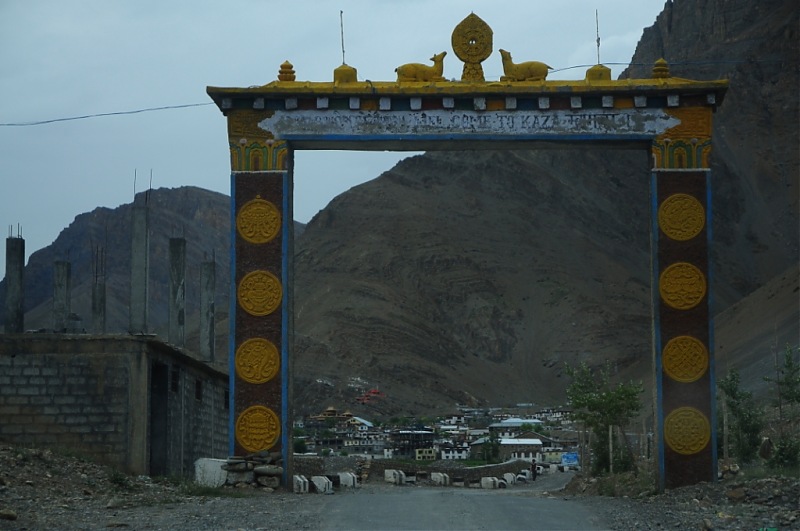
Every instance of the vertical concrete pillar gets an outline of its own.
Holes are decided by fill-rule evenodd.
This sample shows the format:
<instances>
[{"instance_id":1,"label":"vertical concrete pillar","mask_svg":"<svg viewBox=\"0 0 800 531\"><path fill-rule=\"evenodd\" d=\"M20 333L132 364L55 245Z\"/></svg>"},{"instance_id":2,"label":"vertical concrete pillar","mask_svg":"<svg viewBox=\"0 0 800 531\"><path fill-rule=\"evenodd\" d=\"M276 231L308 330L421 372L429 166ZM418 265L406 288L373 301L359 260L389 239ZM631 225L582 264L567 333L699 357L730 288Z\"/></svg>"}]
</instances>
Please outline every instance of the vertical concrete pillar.
<instances>
[{"instance_id":1,"label":"vertical concrete pillar","mask_svg":"<svg viewBox=\"0 0 800 531\"><path fill-rule=\"evenodd\" d=\"M174 345L183 347L185 343L185 291L186 269L186 240L182 238L170 238L169 243L170 271L169 329L169 342Z\"/></svg>"},{"instance_id":2,"label":"vertical concrete pillar","mask_svg":"<svg viewBox=\"0 0 800 531\"><path fill-rule=\"evenodd\" d=\"M215 295L216 273L216 265L214 261L202 262L201 268L200 289L200 351L201 359L212 362L215 360Z\"/></svg>"},{"instance_id":3,"label":"vertical concrete pillar","mask_svg":"<svg viewBox=\"0 0 800 531\"><path fill-rule=\"evenodd\" d=\"M106 287L105 278L100 279L92 285L92 320L93 332L96 334L106 334Z\"/></svg>"},{"instance_id":4,"label":"vertical concrete pillar","mask_svg":"<svg viewBox=\"0 0 800 531\"><path fill-rule=\"evenodd\" d=\"M106 334L106 290L105 267L105 249L101 247L94 249L93 256L93 273L92 296L92 331L96 334Z\"/></svg>"},{"instance_id":5,"label":"vertical concrete pillar","mask_svg":"<svg viewBox=\"0 0 800 531\"><path fill-rule=\"evenodd\" d=\"M25 242L22 237L8 237L6 241L6 277L5 324L5 334L24 333L24 276Z\"/></svg>"},{"instance_id":6,"label":"vertical concrete pillar","mask_svg":"<svg viewBox=\"0 0 800 531\"><path fill-rule=\"evenodd\" d=\"M149 240L148 211L147 206L139 206L133 205L132 212L131 269L130 296L130 311L129 332L134 333L147 333L148 327L149 274Z\"/></svg>"},{"instance_id":7,"label":"vertical concrete pillar","mask_svg":"<svg viewBox=\"0 0 800 531\"><path fill-rule=\"evenodd\" d=\"M68 325L68 319L71 312L71 263L67 261L57 261L54 263L53 286L53 328L56 333L61 333L67 331Z\"/></svg>"}]
</instances>

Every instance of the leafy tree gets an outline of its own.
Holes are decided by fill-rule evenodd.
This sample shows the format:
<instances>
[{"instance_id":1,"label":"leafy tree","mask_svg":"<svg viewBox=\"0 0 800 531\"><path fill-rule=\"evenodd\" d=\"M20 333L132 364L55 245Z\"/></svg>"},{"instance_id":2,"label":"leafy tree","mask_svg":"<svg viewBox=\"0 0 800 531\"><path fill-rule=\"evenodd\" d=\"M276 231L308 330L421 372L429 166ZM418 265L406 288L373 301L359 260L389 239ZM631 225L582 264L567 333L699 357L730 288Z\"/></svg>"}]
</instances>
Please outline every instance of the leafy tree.
<instances>
[{"instance_id":1,"label":"leafy tree","mask_svg":"<svg viewBox=\"0 0 800 531\"><path fill-rule=\"evenodd\" d=\"M499 438L496 432L492 431L489 436L488 440L483 445L482 451L484 460L487 463L496 463L499 456L500 445Z\"/></svg>"},{"instance_id":2,"label":"leafy tree","mask_svg":"<svg viewBox=\"0 0 800 531\"><path fill-rule=\"evenodd\" d=\"M726 378L719 379L718 386L723 392L725 401L732 421L728 431L731 435L734 452L741 463L750 463L756 455L761 442L761 432L764 426L764 417L763 410L756 405L751 392L741 390L740 385L740 377L737 370L733 368Z\"/></svg>"},{"instance_id":3,"label":"leafy tree","mask_svg":"<svg viewBox=\"0 0 800 531\"><path fill-rule=\"evenodd\" d=\"M593 473L600 473L610 469L612 456L609 455L609 427L624 428L633 417L637 415L641 407L639 395L643 392L643 385L631 382L612 385L610 376L611 369L608 363L599 371L593 371L585 362L576 367L567 366L566 373L572 380L567 389L568 404L572 410L572 417L583 422L595 435L593 446L595 458L592 467ZM630 469L633 465L633 457L626 438L627 457L621 450L615 451L614 462L615 470L621 471Z\"/></svg>"},{"instance_id":4,"label":"leafy tree","mask_svg":"<svg viewBox=\"0 0 800 531\"><path fill-rule=\"evenodd\" d=\"M293 442L293 450L295 454L302 454L307 452L307 446L305 440L297 438Z\"/></svg>"},{"instance_id":5,"label":"leafy tree","mask_svg":"<svg viewBox=\"0 0 800 531\"><path fill-rule=\"evenodd\" d=\"M800 362L795 361L795 349L787 344L784 354L784 358L782 366L776 370L776 378L764 377L766 381L775 384L776 392L772 393L773 399L773 406L777 407L779 412L779 435L767 464L771 468L793 468L800 465L800 440L798 424L800 420ZM800 354L800 347L797 350Z\"/></svg>"},{"instance_id":6,"label":"leafy tree","mask_svg":"<svg viewBox=\"0 0 800 531\"><path fill-rule=\"evenodd\" d=\"M786 403L788 412L787 420L791 421L796 420L797 413L796 408L800 403L800 362L794 361L794 350L791 346L787 345L784 354L784 358L783 365L777 369L777 378L763 377L766 382L774 383L777 387L777 392L773 396L773 405L780 408Z\"/></svg>"},{"instance_id":7,"label":"leafy tree","mask_svg":"<svg viewBox=\"0 0 800 531\"><path fill-rule=\"evenodd\" d=\"M522 424L521 423L520 430L523 432L530 432L534 430L533 424L526 422Z\"/></svg>"}]
</instances>

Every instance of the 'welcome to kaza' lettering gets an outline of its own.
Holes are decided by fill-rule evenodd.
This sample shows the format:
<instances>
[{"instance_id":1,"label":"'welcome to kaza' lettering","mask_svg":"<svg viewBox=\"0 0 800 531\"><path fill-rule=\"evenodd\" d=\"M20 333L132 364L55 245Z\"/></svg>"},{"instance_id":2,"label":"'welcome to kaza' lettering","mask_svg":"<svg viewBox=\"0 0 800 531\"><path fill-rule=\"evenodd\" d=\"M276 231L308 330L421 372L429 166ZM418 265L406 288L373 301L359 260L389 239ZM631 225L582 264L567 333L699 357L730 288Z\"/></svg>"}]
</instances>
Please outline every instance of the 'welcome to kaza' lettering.
<instances>
[{"instance_id":1,"label":"'welcome to kaza' lettering","mask_svg":"<svg viewBox=\"0 0 800 531\"><path fill-rule=\"evenodd\" d=\"M334 135L351 137L366 136L425 135L429 136L446 135L451 138L460 134L471 135L475 134L505 136L554 135L656 135L678 124L678 120L659 109L596 109L581 111L448 111L444 110L426 111L372 111L314 110L279 111L259 124L261 128L271 132L278 138L290 140L296 137L309 138Z\"/></svg>"}]
</instances>

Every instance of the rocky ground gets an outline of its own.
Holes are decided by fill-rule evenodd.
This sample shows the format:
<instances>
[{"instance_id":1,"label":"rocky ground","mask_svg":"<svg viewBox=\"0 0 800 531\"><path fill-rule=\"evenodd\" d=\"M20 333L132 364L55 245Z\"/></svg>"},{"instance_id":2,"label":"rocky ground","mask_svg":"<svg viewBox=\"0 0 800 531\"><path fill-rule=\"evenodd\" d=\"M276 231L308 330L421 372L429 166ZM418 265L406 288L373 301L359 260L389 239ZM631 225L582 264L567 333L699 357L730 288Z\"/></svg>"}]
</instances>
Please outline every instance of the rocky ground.
<instances>
[{"instance_id":1,"label":"rocky ground","mask_svg":"<svg viewBox=\"0 0 800 531\"><path fill-rule=\"evenodd\" d=\"M623 475L616 478L591 479L578 476L564 490L565 495L592 499L591 503L595 503L606 508L606 514L614 529L660 530L665 529L736 530L800 529L800 478L773 476L759 478L749 477L741 472L738 476L712 483L704 483L672 490L659 494L653 493L651 478Z\"/></svg>"},{"instance_id":2,"label":"rocky ground","mask_svg":"<svg viewBox=\"0 0 800 531\"><path fill-rule=\"evenodd\" d=\"M0 444L0 529L101 529L116 528L139 529L261 529L286 530L319 528L321 500L324 496L294 494L266 489L205 489L188 482L152 479L144 476L132 477L72 456L56 454L49 450L27 449ZM800 529L800 479L783 477L745 478L741 474L736 478L712 484L703 484L654 495L645 477L620 476L613 480L594 480L577 476L562 490L546 490L545 481L528 486L531 495L574 499L591 506L615 529ZM383 482L374 480L363 487L378 490L388 488Z\"/></svg>"}]
</instances>

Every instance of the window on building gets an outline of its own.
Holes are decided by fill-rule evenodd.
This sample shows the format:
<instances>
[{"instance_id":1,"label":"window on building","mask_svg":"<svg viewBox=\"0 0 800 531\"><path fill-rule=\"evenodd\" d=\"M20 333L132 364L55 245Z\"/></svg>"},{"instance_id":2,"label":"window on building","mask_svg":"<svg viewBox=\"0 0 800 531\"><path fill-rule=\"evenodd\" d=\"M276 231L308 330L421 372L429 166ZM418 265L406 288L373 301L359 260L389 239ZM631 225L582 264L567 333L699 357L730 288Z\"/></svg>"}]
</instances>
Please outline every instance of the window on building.
<instances>
[{"instance_id":1,"label":"window on building","mask_svg":"<svg viewBox=\"0 0 800 531\"><path fill-rule=\"evenodd\" d=\"M196 379L195 384L195 396L196 400L201 401L202 401L203 393L203 387L202 382L200 379Z\"/></svg>"}]
</instances>

